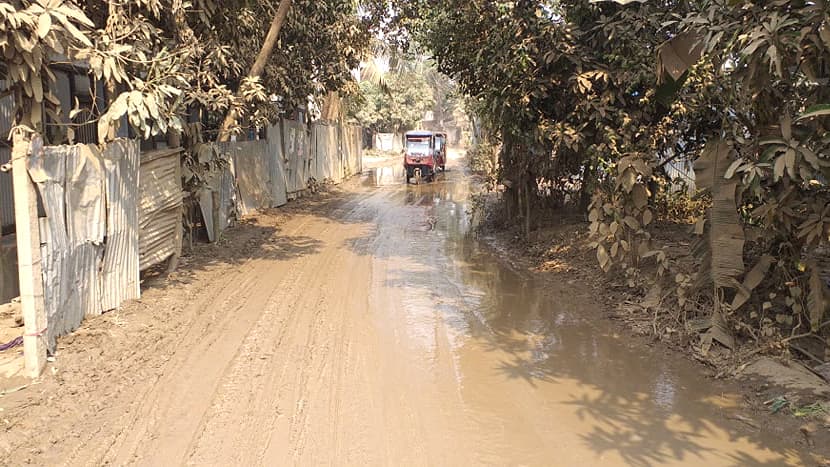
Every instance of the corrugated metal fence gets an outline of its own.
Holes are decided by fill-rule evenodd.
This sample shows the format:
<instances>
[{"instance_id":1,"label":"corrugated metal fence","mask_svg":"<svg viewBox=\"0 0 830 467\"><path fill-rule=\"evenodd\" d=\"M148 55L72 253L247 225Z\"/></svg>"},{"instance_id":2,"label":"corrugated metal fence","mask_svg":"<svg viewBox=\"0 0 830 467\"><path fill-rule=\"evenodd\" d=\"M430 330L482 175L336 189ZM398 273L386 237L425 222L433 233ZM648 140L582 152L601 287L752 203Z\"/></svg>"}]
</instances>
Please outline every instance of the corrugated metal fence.
<instances>
[{"instance_id":1,"label":"corrugated metal fence","mask_svg":"<svg viewBox=\"0 0 830 467\"><path fill-rule=\"evenodd\" d=\"M44 289L47 316L49 345L53 348L57 337L77 328L85 316L92 316L118 307L123 301L139 297L138 258L138 213L137 208L139 149L136 141L119 140L112 143L101 153L95 145L81 145L45 147L41 155L35 154L30 161L30 174L40 193L46 217L41 218L41 229Z\"/></svg>"},{"instance_id":2,"label":"corrugated metal fence","mask_svg":"<svg viewBox=\"0 0 830 467\"><path fill-rule=\"evenodd\" d=\"M96 145L50 146L31 157L29 172L40 194L45 217L40 218L41 229L44 290L48 323L47 334L50 348L54 348L56 338L78 328L85 316L97 315L120 306L123 302L140 296L139 272L180 254L182 238L182 220L181 149L169 149L140 153L138 141L121 139L111 143L101 152ZM220 231L230 224L231 211L238 209L243 213L281 205L307 188L309 179L339 181L361 171L361 127L318 124L308 127L299 122L286 120L269 129L267 140L219 144L220 153L229 155L230 166L222 170L199 196L206 225L212 230L214 214ZM219 203L219 209L213 210L212 202Z\"/></svg>"},{"instance_id":3,"label":"corrugated metal fence","mask_svg":"<svg viewBox=\"0 0 830 467\"><path fill-rule=\"evenodd\" d=\"M227 211L235 211L226 204L238 191L239 211L244 215L263 209L281 206L307 189L309 180L339 182L362 171L362 127L355 125L335 125L317 122L309 126L297 121L283 120L279 124L268 128L266 140L223 143L218 144L219 153L227 154L231 163L227 170L228 174L213 177L209 187L200 193L198 199L210 240L215 242L214 217L219 214L219 231L224 230L228 226ZM220 203L217 209L212 205ZM218 196L212 195L218 191ZM228 181L235 180L235 184Z\"/></svg>"},{"instance_id":4,"label":"corrugated metal fence","mask_svg":"<svg viewBox=\"0 0 830 467\"><path fill-rule=\"evenodd\" d=\"M181 181L181 148L151 151L141 154L139 178L138 203L138 217L139 234L138 241L139 269L143 271L180 254L182 234L182 215L183 195Z\"/></svg>"},{"instance_id":5,"label":"corrugated metal fence","mask_svg":"<svg viewBox=\"0 0 830 467\"><path fill-rule=\"evenodd\" d=\"M307 183L310 178L315 176L312 171L311 163L313 159L313 155L310 150L310 135L307 126L298 121L282 120L280 138L283 151L287 195L290 200L296 197L307 188Z\"/></svg>"},{"instance_id":6,"label":"corrugated metal fence","mask_svg":"<svg viewBox=\"0 0 830 467\"><path fill-rule=\"evenodd\" d=\"M13 120L13 111L14 109L12 97L8 96L0 99L0 164L7 164L10 160L11 152L10 143L7 141ZM2 227L8 230L14 228L14 202L11 179L11 173L0 172L0 221L2 221ZM5 90L5 82L0 79L0 90Z\"/></svg>"},{"instance_id":7,"label":"corrugated metal fence","mask_svg":"<svg viewBox=\"0 0 830 467\"><path fill-rule=\"evenodd\" d=\"M694 193L696 189L695 176L692 161L686 158L677 158L677 159L669 161L663 165L663 170L671 182L670 188L672 192L684 191L690 193Z\"/></svg>"}]
</instances>

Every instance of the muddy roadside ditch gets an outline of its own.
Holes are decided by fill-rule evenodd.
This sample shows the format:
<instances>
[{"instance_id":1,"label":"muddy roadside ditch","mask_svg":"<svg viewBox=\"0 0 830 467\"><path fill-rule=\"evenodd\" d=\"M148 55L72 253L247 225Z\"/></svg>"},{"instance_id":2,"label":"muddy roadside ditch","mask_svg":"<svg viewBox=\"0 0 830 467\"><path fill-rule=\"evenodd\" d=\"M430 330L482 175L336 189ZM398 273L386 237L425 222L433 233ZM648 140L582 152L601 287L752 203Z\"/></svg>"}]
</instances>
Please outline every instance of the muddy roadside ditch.
<instances>
[{"instance_id":1,"label":"muddy roadside ditch","mask_svg":"<svg viewBox=\"0 0 830 467\"><path fill-rule=\"evenodd\" d=\"M597 316L610 321L622 336L640 346L649 347L672 358L692 360L703 378L720 381L735 387L741 399L738 403L741 415L735 415L735 420L756 431L775 426L775 431L785 434L789 442L810 449L823 458L826 465L830 465L830 385L826 379L809 368L811 362L798 353L766 342L761 343L738 339L728 348L716 340L707 340L703 331L683 326L672 313L654 304L647 290L630 286L625 275L619 272L604 273L599 266L588 236L589 224L582 214L571 212L560 212L541 221L526 239L518 226L505 226L492 214L499 209L497 196L491 193L477 202L479 219L477 235L515 269L525 271L554 288L564 289L598 305ZM681 261L694 262L688 255L689 238L687 226L667 225L658 230L656 241L665 246Z\"/></svg>"}]
</instances>

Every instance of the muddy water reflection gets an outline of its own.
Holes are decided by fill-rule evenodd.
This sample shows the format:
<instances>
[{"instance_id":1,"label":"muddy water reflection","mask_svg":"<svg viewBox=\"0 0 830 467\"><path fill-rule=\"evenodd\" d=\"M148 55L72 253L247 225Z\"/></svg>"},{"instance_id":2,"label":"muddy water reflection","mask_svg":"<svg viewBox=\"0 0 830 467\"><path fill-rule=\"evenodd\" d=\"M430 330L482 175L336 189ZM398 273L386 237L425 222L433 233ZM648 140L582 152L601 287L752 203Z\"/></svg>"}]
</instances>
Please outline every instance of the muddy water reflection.
<instances>
[{"instance_id":1,"label":"muddy water reflection","mask_svg":"<svg viewBox=\"0 0 830 467\"><path fill-rule=\"evenodd\" d=\"M781 448L776 440L726 419L726 414L713 402L726 389L701 377L699 370L682 361L619 338L584 291L573 290L568 284L539 284L532 276L509 269L470 232L468 187L459 174L448 174L433 185L388 187L377 208L387 213L379 217L375 254L384 257L383 287L399 290L402 316L389 318L396 342L413 365L421 365L428 389L456 395L457 403L434 402L451 418L455 435L466 437L476 463L542 465L667 465L783 465L786 459L796 465L809 460L801 453ZM450 374L451 382L440 380Z\"/></svg>"}]
</instances>

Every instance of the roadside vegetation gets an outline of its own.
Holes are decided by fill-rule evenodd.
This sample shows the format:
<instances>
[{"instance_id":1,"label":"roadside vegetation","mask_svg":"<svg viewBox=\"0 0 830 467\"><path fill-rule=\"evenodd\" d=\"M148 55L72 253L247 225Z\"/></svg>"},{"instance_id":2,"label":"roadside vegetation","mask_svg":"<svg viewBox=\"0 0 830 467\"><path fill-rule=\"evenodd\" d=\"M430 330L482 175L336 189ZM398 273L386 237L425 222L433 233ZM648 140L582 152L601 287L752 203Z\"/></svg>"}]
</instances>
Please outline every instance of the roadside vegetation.
<instances>
[{"instance_id":1,"label":"roadside vegetation","mask_svg":"<svg viewBox=\"0 0 830 467\"><path fill-rule=\"evenodd\" d=\"M465 113L475 116L475 149L469 153L474 169L490 174L489 186L501 192L500 220L529 240L554 212L577 212L587 220L592 255L605 272L619 276L634 296L649 297L642 308L672 325L654 326L655 332L699 336L696 349L752 343L752 352L795 352L818 365L830 361L830 85L830 4L824 0L670 0L419 1L372 0L358 3L335 0L312 2L125 0L75 2L67 0L16 0L0 3L1 95L14 97L13 143L23 145L37 133L52 145L73 141L74 124L61 120L58 100L52 91L54 56L65 63L84 63L103 88L92 100L101 145L114 138L120 126L129 125L134 136L173 135L180 138L195 177L200 142L226 139L305 106L326 117L340 114L342 96L364 105L357 116L377 130L402 130L428 108L440 108L429 73L413 69L396 72L383 81L355 83L352 72L377 54L378 44L429 56L465 98Z\"/></svg>"},{"instance_id":2,"label":"roadside vegetation","mask_svg":"<svg viewBox=\"0 0 830 467\"><path fill-rule=\"evenodd\" d=\"M68 0L16 0L0 3L0 79L4 84L0 96L12 96L15 107L12 126L21 146L36 133L48 144L72 143L76 129L75 115L92 115L81 123L97 125L98 144L106 144L128 125L131 136L172 138L186 149L184 161L195 178L201 171L198 162L201 142L226 141L234 134L253 132L300 108L332 120L339 116L341 98L358 92L351 73L370 52L370 20L357 16L355 3L339 0L312 2L295 1L135 0L108 0L76 2ZM52 67L70 66L81 72L86 69L94 82L91 109L74 103L69 121L63 117L55 92ZM189 180L190 185L197 186L201 180Z\"/></svg>"},{"instance_id":3,"label":"roadside vegetation","mask_svg":"<svg viewBox=\"0 0 830 467\"><path fill-rule=\"evenodd\" d=\"M746 1L724 0L666 1L564 1L472 2L453 0L399 6L396 26L403 26L470 98L470 109L481 121L480 145L469 154L473 169L491 174L501 195L500 222L530 240L553 212L580 212L589 225L584 234L602 271L620 278L632 295L640 297L643 313L656 315L654 333L680 335L699 353L717 345L736 349L740 343L749 344L749 352L795 352L817 366L830 360L828 245L830 238L830 8L828 1Z\"/></svg>"}]
</instances>

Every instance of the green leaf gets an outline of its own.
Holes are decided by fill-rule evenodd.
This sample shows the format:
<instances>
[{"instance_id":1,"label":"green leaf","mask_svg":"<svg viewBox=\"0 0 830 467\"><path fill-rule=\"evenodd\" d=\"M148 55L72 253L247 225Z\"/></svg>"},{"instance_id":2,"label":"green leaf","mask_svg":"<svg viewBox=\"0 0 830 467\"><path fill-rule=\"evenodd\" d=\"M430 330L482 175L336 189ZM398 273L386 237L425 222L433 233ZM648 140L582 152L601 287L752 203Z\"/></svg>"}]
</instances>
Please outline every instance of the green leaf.
<instances>
[{"instance_id":1,"label":"green leaf","mask_svg":"<svg viewBox=\"0 0 830 467\"><path fill-rule=\"evenodd\" d=\"M822 116L826 116L830 115L830 104L819 104L810 107L803 113L797 118L798 121L811 118Z\"/></svg>"},{"instance_id":2,"label":"green leaf","mask_svg":"<svg viewBox=\"0 0 830 467\"><path fill-rule=\"evenodd\" d=\"M783 139L776 137L770 137L768 138L763 138L759 140L759 145L769 145L773 144L780 145L784 145L784 146L788 145L788 142Z\"/></svg>"},{"instance_id":3,"label":"green leaf","mask_svg":"<svg viewBox=\"0 0 830 467\"><path fill-rule=\"evenodd\" d=\"M38 27L37 31L38 37L42 39L46 37L49 33L51 29L52 23L51 16L47 11L39 16L38 21Z\"/></svg>"},{"instance_id":4,"label":"green leaf","mask_svg":"<svg viewBox=\"0 0 830 467\"><path fill-rule=\"evenodd\" d=\"M597 259L602 269L607 271L610 262L610 258L607 251L603 245L599 245L597 248Z\"/></svg>"},{"instance_id":5,"label":"green leaf","mask_svg":"<svg viewBox=\"0 0 830 467\"><path fill-rule=\"evenodd\" d=\"M651 223L653 219L653 215L651 211L652 210L646 210L644 211L643 216L643 225L647 226Z\"/></svg>"},{"instance_id":6,"label":"green leaf","mask_svg":"<svg viewBox=\"0 0 830 467\"><path fill-rule=\"evenodd\" d=\"M633 188L631 192L632 198L635 204L638 209L642 209L647 206L648 202L648 196L646 188L641 184L636 184Z\"/></svg>"},{"instance_id":7,"label":"green leaf","mask_svg":"<svg viewBox=\"0 0 830 467\"><path fill-rule=\"evenodd\" d=\"M724 176L725 179L731 179L734 175L736 171L743 161L742 159L738 159L733 162L729 167L725 173Z\"/></svg>"},{"instance_id":8,"label":"green leaf","mask_svg":"<svg viewBox=\"0 0 830 467\"><path fill-rule=\"evenodd\" d=\"M74 39L80 42L84 45L88 47L93 47L93 45L89 38L71 22L67 19L58 16L58 18L61 23L68 33L69 32L74 38Z\"/></svg>"},{"instance_id":9,"label":"green leaf","mask_svg":"<svg viewBox=\"0 0 830 467\"><path fill-rule=\"evenodd\" d=\"M663 82L657 87L655 96L656 100L666 107L670 107L677 99L679 92L683 87L689 76L688 70L682 74L680 78L676 80L669 75L665 76Z\"/></svg>"},{"instance_id":10,"label":"green leaf","mask_svg":"<svg viewBox=\"0 0 830 467\"><path fill-rule=\"evenodd\" d=\"M821 169L821 164L817 154L808 148L803 146L799 146L799 151L807 162L811 165L814 169L819 170Z\"/></svg>"},{"instance_id":11,"label":"green leaf","mask_svg":"<svg viewBox=\"0 0 830 467\"><path fill-rule=\"evenodd\" d=\"M787 171L791 178L795 179L795 174L796 154L795 149L789 148L784 155L785 159Z\"/></svg>"},{"instance_id":12,"label":"green leaf","mask_svg":"<svg viewBox=\"0 0 830 467\"><path fill-rule=\"evenodd\" d=\"M709 225L706 255L708 275L717 287L731 287L738 275L744 274L745 270L743 260L744 238L743 225L737 211L737 202L736 197L737 181L725 180L724 176L728 167L731 150L727 143L720 140L710 140L695 163L695 177L698 187L712 194L713 204L708 214Z\"/></svg>"},{"instance_id":13,"label":"green leaf","mask_svg":"<svg viewBox=\"0 0 830 467\"><path fill-rule=\"evenodd\" d=\"M83 12L83 11L72 5L65 5L67 4L61 6L58 10L59 12L68 17L75 19L79 23L92 28L96 26Z\"/></svg>"},{"instance_id":14,"label":"green leaf","mask_svg":"<svg viewBox=\"0 0 830 467\"><path fill-rule=\"evenodd\" d=\"M792 122L788 112L782 116L781 123L782 137L783 135L784 140L788 141L792 139Z\"/></svg>"},{"instance_id":15,"label":"green leaf","mask_svg":"<svg viewBox=\"0 0 830 467\"><path fill-rule=\"evenodd\" d=\"M774 170L774 181L778 181L783 177L786 167L786 157L784 155L778 156L775 161Z\"/></svg>"}]
</instances>

